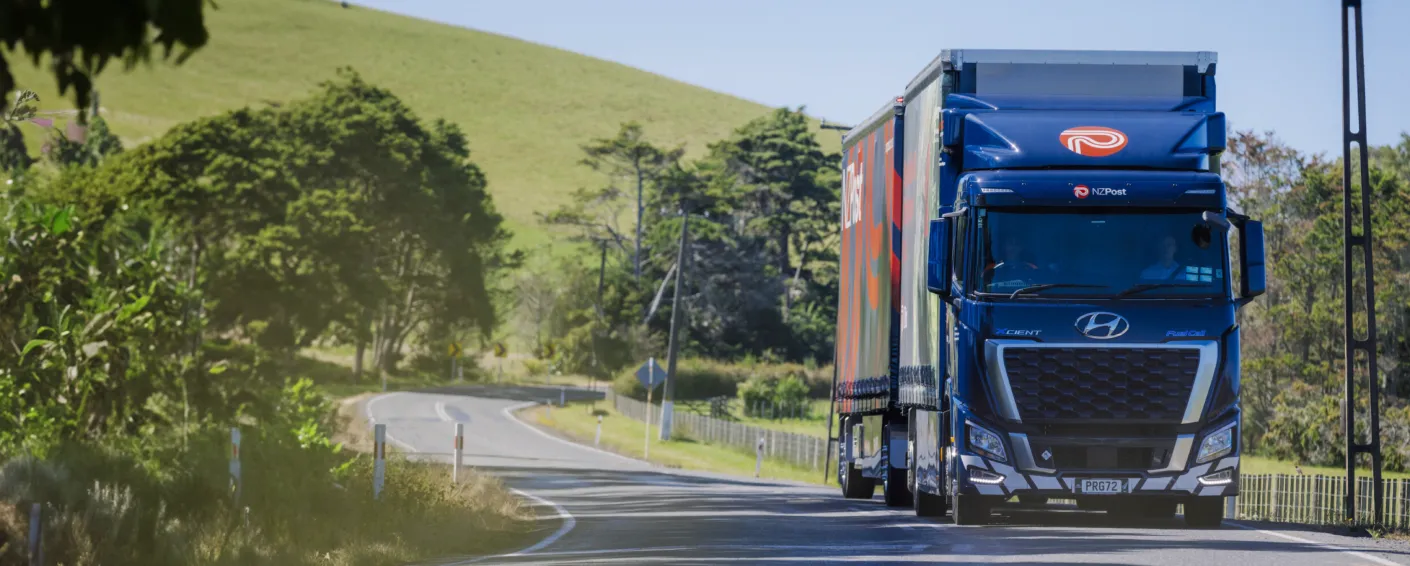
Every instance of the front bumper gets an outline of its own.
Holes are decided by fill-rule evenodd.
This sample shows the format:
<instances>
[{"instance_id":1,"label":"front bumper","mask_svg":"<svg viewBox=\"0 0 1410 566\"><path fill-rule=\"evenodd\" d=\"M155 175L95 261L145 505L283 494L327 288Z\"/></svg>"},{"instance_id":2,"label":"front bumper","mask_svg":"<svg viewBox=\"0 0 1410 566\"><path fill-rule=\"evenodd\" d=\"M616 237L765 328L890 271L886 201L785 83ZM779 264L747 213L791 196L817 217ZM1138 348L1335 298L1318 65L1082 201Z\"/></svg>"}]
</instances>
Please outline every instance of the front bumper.
<instances>
[{"instance_id":1,"label":"front bumper","mask_svg":"<svg viewBox=\"0 0 1410 566\"><path fill-rule=\"evenodd\" d=\"M1153 474L1142 472L1114 471L1106 474L1100 471L1058 472L1051 474L1023 472L1009 465L976 455L962 454L958 483L959 493L1007 497L1017 495L1033 495L1060 498L1070 498L1087 495L1077 491L1076 480L1091 478L1123 480L1127 482L1125 493L1099 496L1213 497L1237 496L1239 489L1239 457L1235 455L1193 466L1182 472L1166 474ZM999 483L981 483L972 480L971 469L983 470L1003 477ZM1228 483L1207 486L1199 479L1226 470L1231 471Z\"/></svg>"}]
</instances>

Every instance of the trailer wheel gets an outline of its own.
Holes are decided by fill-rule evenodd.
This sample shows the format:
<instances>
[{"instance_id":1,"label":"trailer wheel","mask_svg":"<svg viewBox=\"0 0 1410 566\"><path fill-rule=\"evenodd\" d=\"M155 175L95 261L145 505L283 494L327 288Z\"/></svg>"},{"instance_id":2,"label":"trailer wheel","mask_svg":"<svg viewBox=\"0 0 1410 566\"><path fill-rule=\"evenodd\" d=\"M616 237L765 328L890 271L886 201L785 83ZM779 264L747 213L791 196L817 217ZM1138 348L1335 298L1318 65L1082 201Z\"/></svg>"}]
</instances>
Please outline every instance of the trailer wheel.
<instances>
[{"instance_id":1,"label":"trailer wheel","mask_svg":"<svg viewBox=\"0 0 1410 566\"><path fill-rule=\"evenodd\" d=\"M989 502L978 495L966 495L957 494L953 496L952 512L955 525L981 525L987 523L991 512Z\"/></svg>"},{"instance_id":2,"label":"trailer wheel","mask_svg":"<svg viewBox=\"0 0 1410 566\"><path fill-rule=\"evenodd\" d=\"M875 486L875 479L864 477L861 470L854 467L851 462L844 462L841 487L844 498L849 499L870 499L874 496Z\"/></svg>"},{"instance_id":3,"label":"trailer wheel","mask_svg":"<svg viewBox=\"0 0 1410 566\"><path fill-rule=\"evenodd\" d=\"M885 468L883 484L883 495L886 505L892 507L902 507L911 505L912 495L908 484L906 480L909 470L908 468L893 468L890 464L890 432L891 424L883 426L883 439L887 443L886 456L882 461ZM907 460L911 460L908 455Z\"/></svg>"},{"instance_id":4,"label":"trailer wheel","mask_svg":"<svg viewBox=\"0 0 1410 566\"><path fill-rule=\"evenodd\" d=\"M1223 498L1200 497L1188 499L1184 503L1184 520L1187 527L1196 528L1216 528L1221 525L1223 516Z\"/></svg>"}]
</instances>

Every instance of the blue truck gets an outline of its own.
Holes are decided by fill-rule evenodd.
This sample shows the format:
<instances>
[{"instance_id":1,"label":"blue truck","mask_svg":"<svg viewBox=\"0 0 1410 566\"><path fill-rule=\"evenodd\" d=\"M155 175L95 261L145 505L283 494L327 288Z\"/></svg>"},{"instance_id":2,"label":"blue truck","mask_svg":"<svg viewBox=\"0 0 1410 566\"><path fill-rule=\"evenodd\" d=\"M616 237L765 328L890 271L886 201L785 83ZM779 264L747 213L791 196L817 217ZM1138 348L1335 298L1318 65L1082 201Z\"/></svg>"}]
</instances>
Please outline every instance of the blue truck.
<instances>
[{"instance_id":1,"label":"blue truck","mask_svg":"<svg viewBox=\"0 0 1410 566\"><path fill-rule=\"evenodd\" d=\"M1225 118L1215 107L1214 52L945 50L890 103L844 136L838 322L833 395L838 414L838 480L845 498L872 498L879 482L887 505L912 506L918 516L952 515L957 524L984 524L998 504L1041 505L1053 499L1075 500L1079 507L1133 516L1173 517L1181 504L1187 526L1218 526L1225 499L1239 490L1240 380L1238 309L1264 292L1262 225L1230 208L1218 163L1227 138Z\"/></svg>"}]
</instances>

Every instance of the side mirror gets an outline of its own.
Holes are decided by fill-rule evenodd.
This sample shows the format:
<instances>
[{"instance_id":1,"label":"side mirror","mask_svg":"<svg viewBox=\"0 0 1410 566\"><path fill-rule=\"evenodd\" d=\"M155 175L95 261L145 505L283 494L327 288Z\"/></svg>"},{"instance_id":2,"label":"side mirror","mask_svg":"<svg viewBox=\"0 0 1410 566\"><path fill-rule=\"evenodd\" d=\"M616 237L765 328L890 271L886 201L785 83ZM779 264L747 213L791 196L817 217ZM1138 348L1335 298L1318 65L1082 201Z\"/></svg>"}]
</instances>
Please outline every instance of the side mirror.
<instances>
[{"instance_id":1,"label":"side mirror","mask_svg":"<svg viewBox=\"0 0 1410 566\"><path fill-rule=\"evenodd\" d=\"M1266 290L1265 245L1263 228L1260 221L1248 220L1240 224L1240 245L1241 295L1243 299L1248 300L1263 294Z\"/></svg>"},{"instance_id":2,"label":"side mirror","mask_svg":"<svg viewBox=\"0 0 1410 566\"><path fill-rule=\"evenodd\" d=\"M952 239L950 218L938 218L930 221L929 232L929 243L927 267L927 284L929 291L943 297L948 297L950 289L949 272L949 254Z\"/></svg>"}]
</instances>

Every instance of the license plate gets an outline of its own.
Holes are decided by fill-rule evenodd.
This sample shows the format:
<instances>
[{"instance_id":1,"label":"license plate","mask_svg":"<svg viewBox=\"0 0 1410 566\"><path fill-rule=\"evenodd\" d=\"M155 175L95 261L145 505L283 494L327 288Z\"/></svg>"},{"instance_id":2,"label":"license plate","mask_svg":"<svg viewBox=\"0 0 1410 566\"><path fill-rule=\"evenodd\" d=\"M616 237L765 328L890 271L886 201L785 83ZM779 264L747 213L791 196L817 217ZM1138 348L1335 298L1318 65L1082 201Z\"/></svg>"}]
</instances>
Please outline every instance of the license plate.
<instances>
[{"instance_id":1,"label":"license plate","mask_svg":"<svg viewBox=\"0 0 1410 566\"><path fill-rule=\"evenodd\" d=\"M1128 482L1124 479L1081 479L1077 481L1078 492L1085 494L1121 494L1127 492Z\"/></svg>"}]
</instances>

